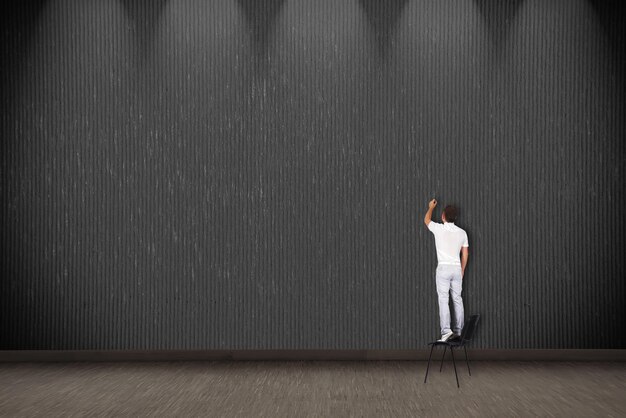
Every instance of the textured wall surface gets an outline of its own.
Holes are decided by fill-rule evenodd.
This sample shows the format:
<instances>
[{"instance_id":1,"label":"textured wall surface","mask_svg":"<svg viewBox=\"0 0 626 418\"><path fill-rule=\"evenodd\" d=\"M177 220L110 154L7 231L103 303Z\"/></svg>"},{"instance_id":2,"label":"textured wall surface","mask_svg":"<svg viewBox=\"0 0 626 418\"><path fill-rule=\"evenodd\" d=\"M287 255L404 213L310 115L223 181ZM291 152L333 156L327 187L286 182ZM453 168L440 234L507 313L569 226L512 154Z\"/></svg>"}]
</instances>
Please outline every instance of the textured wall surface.
<instances>
[{"instance_id":1,"label":"textured wall surface","mask_svg":"<svg viewBox=\"0 0 626 418\"><path fill-rule=\"evenodd\" d=\"M240 0L206 1L25 1L2 13L2 101L0 349L282 349L295 348L374 349L421 348L438 334L434 238L421 222L430 198L461 207L460 225L468 231L471 255L464 285L465 312L483 314L475 345L492 348L626 348L624 272L626 265L624 106L624 15L615 2L519 0L513 1Z\"/></svg>"}]
</instances>

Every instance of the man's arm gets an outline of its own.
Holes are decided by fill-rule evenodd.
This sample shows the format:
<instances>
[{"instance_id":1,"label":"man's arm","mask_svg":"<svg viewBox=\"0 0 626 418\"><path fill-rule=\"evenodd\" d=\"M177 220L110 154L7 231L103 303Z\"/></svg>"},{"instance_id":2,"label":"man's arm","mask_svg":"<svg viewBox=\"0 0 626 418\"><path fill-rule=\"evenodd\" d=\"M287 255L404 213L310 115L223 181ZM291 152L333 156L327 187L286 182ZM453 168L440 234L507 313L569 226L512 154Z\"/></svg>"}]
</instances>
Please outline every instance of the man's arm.
<instances>
[{"instance_id":1,"label":"man's arm","mask_svg":"<svg viewBox=\"0 0 626 418\"><path fill-rule=\"evenodd\" d=\"M468 247L462 247L462 258L461 262L462 270L462 277L464 276L464 272L468 261L469 255Z\"/></svg>"},{"instance_id":2,"label":"man's arm","mask_svg":"<svg viewBox=\"0 0 626 418\"><path fill-rule=\"evenodd\" d=\"M427 227L430 224L432 216L432 213L434 209L437 204L437 200L433 199L429 202L429 208L424 218L424 222Z\"/></svg>"}]
</instances>

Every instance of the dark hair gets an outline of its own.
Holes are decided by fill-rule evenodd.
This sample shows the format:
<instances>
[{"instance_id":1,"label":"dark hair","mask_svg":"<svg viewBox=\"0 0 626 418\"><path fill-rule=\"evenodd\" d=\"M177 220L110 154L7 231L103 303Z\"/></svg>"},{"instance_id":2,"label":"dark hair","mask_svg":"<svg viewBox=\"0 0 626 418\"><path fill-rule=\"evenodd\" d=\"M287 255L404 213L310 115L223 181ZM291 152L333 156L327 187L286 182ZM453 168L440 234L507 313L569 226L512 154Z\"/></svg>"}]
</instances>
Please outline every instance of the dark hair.
<instances>
[{"instance_id":1,"label":"dark hair","mask_svg":"<svg viewBox=\"0 0 626 418\"><path fill-rule=\"evenodd\" d=\"M452 205L449 205L444 208L443 214L444 212L446 222L455 222L458 216L458 212L459 212L458 208Z\"/></svg>"}]
</instances>

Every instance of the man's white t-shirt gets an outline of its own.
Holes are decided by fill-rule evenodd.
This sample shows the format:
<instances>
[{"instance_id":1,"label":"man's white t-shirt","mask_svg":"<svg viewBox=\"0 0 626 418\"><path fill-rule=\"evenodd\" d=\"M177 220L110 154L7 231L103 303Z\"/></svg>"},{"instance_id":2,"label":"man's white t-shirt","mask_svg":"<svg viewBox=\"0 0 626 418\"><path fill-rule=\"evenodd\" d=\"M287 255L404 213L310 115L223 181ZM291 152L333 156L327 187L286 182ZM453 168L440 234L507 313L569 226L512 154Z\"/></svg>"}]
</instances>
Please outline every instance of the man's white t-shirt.
<instances>
[{"instance_id":1,"label":"man's white t-shirt","mask_svg":"<svg viewBox=\"0 0 626 418\"><path fill-rule=\"evenodd\" d=\"M428 229L434 234L438 263L441 265L461 265L460 256L461 247L469 247L467 233L452 222L439 223L432 221L428 224Z\"/></svg>"}]
</instances>

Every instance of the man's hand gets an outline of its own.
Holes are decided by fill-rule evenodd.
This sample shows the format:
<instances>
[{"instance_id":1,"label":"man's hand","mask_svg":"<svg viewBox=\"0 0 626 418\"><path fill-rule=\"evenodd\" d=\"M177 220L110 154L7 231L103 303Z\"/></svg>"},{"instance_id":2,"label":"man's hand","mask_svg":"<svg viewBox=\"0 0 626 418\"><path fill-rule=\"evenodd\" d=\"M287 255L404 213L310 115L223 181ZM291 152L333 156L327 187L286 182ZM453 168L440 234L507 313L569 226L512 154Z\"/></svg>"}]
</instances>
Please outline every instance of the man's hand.
<instances>
[{"instance_id":1,"label":"man's hand","mask_svg":"<svg viewBox=\"0 0 626 418\"><path fill-rule=\"evenodd\" d=\"M432 199L429 203L429 209L434 209L437 204L437 203L436 199Z\"/></svg>"}]
</instances>

